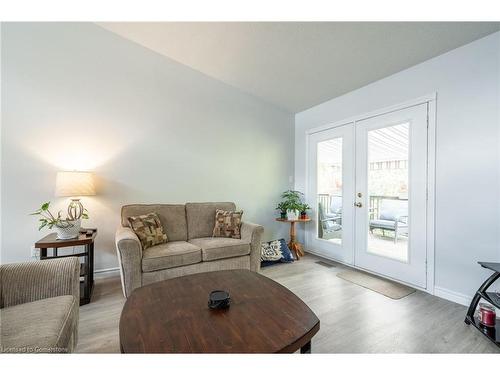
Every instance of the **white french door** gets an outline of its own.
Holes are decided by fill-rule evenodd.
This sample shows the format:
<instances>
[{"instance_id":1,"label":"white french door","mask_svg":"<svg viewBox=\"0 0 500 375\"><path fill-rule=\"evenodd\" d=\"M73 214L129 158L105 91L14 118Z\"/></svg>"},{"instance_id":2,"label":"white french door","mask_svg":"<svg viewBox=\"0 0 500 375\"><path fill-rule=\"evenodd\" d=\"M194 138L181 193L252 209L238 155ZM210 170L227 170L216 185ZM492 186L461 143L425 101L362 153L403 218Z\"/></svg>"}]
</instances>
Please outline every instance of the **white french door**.
<instances>
[{"instance_id":1,"label":"white french door","mask_svg":"<svg viewBox=\"0 0 500 375\"><path fill-rule=\"evenodd\" d=\"M314 220L307 228L306 237L306 248L312 248L321 255L333 258L346 263L352 264L354 257L352 250L354 243L354 167L354 131L353 122L335 128L310 135L309 140L309 167L310 175L307 196Z\"/></svg>"},{"instance_id":2,"label":"white french door","mask_svg":"<svg viewBox=\"0 0 500 375\"><path fill-rule=\"evenodd\" d=\"M313 210L314 224L306 230L306 247L313 252L394 279L423 288L426 288L426 217L427 197L427 103L358 121L309 135L307 199Z\"/></svg>"},{"instance_id":3,"label":"white french door","mask_svg":"<svg viewBox=\"0 0 500 375\"><path fill-rule=\"evenodd\" d=\"M426 197L427 175L427 103L402 110L356 122L356 212L355 231L356 235L355 256L355 265L374 272L424 288L426 287Z\"/></svg>"}]
</instances>

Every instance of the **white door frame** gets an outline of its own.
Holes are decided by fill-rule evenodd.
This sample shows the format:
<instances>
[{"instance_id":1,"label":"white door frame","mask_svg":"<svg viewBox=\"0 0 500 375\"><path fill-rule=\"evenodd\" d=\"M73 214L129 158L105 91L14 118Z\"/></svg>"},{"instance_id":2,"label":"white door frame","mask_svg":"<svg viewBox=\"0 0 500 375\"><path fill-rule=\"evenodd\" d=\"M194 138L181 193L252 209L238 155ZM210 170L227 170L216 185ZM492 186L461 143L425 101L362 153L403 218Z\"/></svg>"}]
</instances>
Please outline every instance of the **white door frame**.
<instances>
[{"instance_id":1,"label":"white door frame","mask_svg":"<svg viewBox=\"0 0 500 375\"><path fill-rule=\"evenodd\" d=\"M312 134L351 123L356 127L356 122L377 116L400 110L422 104L427 103L427 120L428 127L427 138L427 207L426 214L427 230L426 247L427 269L426 275L427 283L426 289L415 287L434 295L435 265L435 186L436 154L436 115L437 93L432 93L427 95L403 102L398 104L348 118L343 120L309 129L305 131L306 140L305 155L305 173L306 179L305 183L306 189L305 193L307 201L311 201L311 194L308 190L310 174L308 159L309 151L309 138ZM305 246L305 251L324 257L324 254L318 254L308 246L307 240ZM332 258L331 260L346 264L343 262ZM346 265L355 268L359 268L351 264Z\"/></svg>"}]
</instances>

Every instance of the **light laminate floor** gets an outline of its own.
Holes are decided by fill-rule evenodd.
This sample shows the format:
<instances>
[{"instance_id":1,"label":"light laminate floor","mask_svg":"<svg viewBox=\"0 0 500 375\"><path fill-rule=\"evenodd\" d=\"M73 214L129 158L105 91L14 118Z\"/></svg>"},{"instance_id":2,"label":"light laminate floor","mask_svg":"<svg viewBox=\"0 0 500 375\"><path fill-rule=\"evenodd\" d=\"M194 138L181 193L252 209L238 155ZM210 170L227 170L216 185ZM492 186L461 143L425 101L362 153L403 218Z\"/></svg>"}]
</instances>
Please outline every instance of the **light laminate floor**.
<instances>
[{"instance_id":1,"label":"light laminate floor","mask_svg":"<svg viewBox=\"0 0 500 375\"><path fill-rule=\"evenodd\" d=\"M500 349L490 342L475 329L464 324L465 307L419 291L399 300L393 300L377 293L336 277L336 273L346 268L340 264L329 262L334 267L329 267L316 263L321 259L311 255L307 255L299 261L292 264L284 264L263 269L262 273L288 288L305 301L321 320L321 329L312 341L312 353L496 353L500 353ZM96 280L92 303L80 307L79 341L76 351L82 353L119 353L118 322L124 302L119 277Z\"/></svg>"}]
</instances>

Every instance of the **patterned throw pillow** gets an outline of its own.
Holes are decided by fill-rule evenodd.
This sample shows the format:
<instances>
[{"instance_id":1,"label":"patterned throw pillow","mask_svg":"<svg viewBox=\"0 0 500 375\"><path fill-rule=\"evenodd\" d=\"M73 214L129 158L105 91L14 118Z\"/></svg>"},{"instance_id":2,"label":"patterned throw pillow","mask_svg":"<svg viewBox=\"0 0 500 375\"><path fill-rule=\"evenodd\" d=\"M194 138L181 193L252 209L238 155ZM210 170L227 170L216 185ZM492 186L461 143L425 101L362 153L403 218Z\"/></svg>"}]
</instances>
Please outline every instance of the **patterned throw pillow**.
<instances>
[{"instance_id":1,"label":"patterned throw pillow","mask_svg":"<svg viewBox=\"0 0 500 375\"><path fill-rule=\"evenodd\" d=\"M131 227L138 237L142 245L143 250L156 245L166 243L167 241L167 237L163 230L163 227L156 213L148 213L150 214L129 217L128 220L131 226Z\"/></svg>"},{"instance_id":2,"label":"patterned throw pillow","mask_svg":"<svg viewBox=\"0 0 500 375\"><path fill-rule=\"evenodd\" d=\"M269 261L273 262L278 261L283 257L283 255L280 248L281 248L281 244L279 240L269 242L261 244L261 261L264 262Z\"/></svg>"},{"instance_id":3,"label":"patterned throw pillow","mask_svg":"<svg viewBox=\"0 0 500 375\"><path fill-rule=\"evenodd\" d=\"M261 243L261 266L264 267L272 265L279 263L286 263L293 262L294 258L285 240L283 239L273 241ZM268 246L273 246L275 249L276 247L275 243L279 243L279 250L282 256L277 259L271 260L263 259L267 257L267 250ZM265 256L264 251L266 251L266 255Z\"/></svg>"},{"instance_id":4,"label":"patterned throw pillow","mask_svg":"<svg viewBox=\"0 0 500 375\"><path fill-rule=\"evenodd\" d=\"M218 209L217 208L215 218L215 226L213 232L213 237L224 237L228 238L241 239L241 231L242 219L243 211L226 211Z\"/></svg>"}]
</instances>

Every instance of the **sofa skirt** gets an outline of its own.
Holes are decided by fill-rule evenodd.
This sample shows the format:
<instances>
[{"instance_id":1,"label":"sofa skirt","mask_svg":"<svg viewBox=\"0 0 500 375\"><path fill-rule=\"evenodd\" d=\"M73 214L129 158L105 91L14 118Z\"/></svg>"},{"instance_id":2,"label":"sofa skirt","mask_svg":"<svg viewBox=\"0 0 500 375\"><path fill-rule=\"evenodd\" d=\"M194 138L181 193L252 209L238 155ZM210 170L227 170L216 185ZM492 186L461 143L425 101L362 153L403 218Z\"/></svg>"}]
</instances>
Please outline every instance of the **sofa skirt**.
<instances>
[{"instance_id":1,"label":"sofa skirt","mask_svg":"<svg viewBox=\"0 0 500 375\"><path fill-rule=\"evenodd\" d=\"M229 258L212 261L202 262L185 266L160 270L151 272L146 272L142 273L142 286L149 284L173 278L191 274L206 272L225 270L242 269L250 269L250 255L240 256L242 257Z\"/></svg>"}]
</instances>

